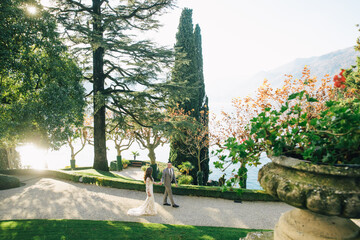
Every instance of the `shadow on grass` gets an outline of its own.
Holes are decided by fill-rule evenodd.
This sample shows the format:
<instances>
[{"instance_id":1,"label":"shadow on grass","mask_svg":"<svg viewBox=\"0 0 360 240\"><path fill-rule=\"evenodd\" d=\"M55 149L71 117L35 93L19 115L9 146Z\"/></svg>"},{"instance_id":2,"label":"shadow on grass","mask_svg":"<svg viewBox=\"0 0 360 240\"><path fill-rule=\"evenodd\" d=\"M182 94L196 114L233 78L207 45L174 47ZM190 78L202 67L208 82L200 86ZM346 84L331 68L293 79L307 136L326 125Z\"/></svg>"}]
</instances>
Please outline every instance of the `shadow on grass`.
<instances>
[{"instance_id":1,"label":"shadow on grass","mask_svg":"<svg viewBox=\"0 0 360 240\"><path fill-rule=\"evenodd\" d=\"M89 239L145 239L147 240L158 239L238 239L246 236L248 232L260 230L229 228L180 225L159 224L151 223L144 223L109 221L70 220L17 220L13 221L0 221L0 239L9 240L17 239L21 240L26 239Z\"/></svg>"}]
</instances>

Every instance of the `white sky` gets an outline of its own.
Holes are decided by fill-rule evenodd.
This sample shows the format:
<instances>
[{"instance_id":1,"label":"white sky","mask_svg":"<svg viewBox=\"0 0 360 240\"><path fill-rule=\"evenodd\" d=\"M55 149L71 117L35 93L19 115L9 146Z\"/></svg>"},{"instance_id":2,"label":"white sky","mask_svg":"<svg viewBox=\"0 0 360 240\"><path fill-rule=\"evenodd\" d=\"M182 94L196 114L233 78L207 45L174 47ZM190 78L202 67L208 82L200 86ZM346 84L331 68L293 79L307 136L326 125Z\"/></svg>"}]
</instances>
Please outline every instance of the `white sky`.
<instances>
[{"instance_id":1,"label":"white sky","mask_svg":"<svg viewBox=\"0 0 360 240\"><path fill-rule=\"evenodd\" d=\"M356 26L360 21L360 1L356 0L178 0L178 8L173 10L161 19L164 26L158 33L162 36L157 40L171 46L175 43L175 36L182 8L187 7L193 9L193 24L199 23L202 32L204 67L206 77L214 76L224 76L235 77L241 75L252 75L262 70L269 70L291 61L296 58L317 56L355 45L356 39L360 35Z\"/></svg>"},{"instance_id":2,"label":"white sky","mask_svg":"<svg viewBox=\"0 0 360 240\"><path fill-rule=\"evenodd\" d=\"M205 84L210 103L210 109L216 112L231 105L231 98L251 94L252 90L247 82L247 77L254 75L259 72L273 69L289 62L297 58L305 58L322 55L330 52L354 46L360 34L356 25L360 23L360 0L354 0L177 0L178 7L160 18L161 22L164 26L159 30L155 40L164 45L173 46L181 12L184 7L193 9L193 24L199 24L201 29L203 53Z\"/></svg>"}]
</instances>

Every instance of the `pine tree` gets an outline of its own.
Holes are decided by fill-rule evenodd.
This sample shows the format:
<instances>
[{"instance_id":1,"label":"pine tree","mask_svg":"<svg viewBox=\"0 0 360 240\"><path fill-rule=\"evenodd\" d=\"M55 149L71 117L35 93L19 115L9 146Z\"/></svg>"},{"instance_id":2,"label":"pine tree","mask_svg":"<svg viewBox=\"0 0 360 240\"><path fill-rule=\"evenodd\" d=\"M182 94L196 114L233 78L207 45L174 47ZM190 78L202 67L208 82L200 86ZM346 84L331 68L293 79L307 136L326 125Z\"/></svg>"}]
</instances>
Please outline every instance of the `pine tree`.
<instances>
[{"instance_id":1,"label":"pine tree","mask_svg":"<svg viewBox=\"0 0 360 240\"><path fill-rule=\"evenodd\" d=\"M163 93L169 89L164 83L159 83L158 74L171 62L172 51L155 45L150 41L139 38L135 33L158 28L159 23L156 17L172 6L173 0L141 0L117 1L95 0L88 1L76 0L58 0L58 6L55 10L59 21L64 26L67 39L74 44L73 49L82 55L88 74L87 78L93 85L94 133L94 168L100 170L108 170L108 165L106 151L106 141L105 110L109 109L119 116L119 127L125 123L125 117L132 117L136 123L142 124L142 120L147 118L142 110L145 107L156 108L160 105L164 106Z\"/></svg>"},{"instance_id":2,"label":"pine tree","mask_svg":"<svg viewBox=\"0 0 360 240\"><path fill-rule=\"evenodd\" d=\"M184 99L180 102L179 107L184 109L185 112L189 112L192 117L195 117L198 121L202 120L200 112L202 111L208 112L207 99L205 92L205 88L203 72L203 65L201 39L200 27L197 24L194 31L192 20L192 9L185 8L182 12L176 36L175 53L175 63L172 74L172 80L175 82L185 80L189 88L192 89L191 94L189 99ZM191 162L195 167L191 174L196 183L197 183L199 167L198 167L197 159L184 153L184 152L180 150L186 148L182 140L171 140L170 159L176 167L187 161ZM198 182L206 182L209 174L209 168L208 147L202 151L202 156L205 160L201 163L202 172L199 173L201 180ZM206 119L206 124L208 123L208 119Z\"/></svg>"}]
</instances>

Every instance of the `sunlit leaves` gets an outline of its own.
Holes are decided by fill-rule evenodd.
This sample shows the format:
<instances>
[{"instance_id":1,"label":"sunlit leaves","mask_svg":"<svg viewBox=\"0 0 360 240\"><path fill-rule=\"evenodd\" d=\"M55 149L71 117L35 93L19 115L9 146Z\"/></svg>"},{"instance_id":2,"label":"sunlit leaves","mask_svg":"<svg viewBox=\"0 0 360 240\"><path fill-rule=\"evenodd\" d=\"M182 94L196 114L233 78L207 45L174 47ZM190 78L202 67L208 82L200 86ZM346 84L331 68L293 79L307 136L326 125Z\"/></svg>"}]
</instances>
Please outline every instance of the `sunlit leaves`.
<instances>
[{"instance_id":1,"label":"sunlit leaves","mask_svg":"<svg viewBox=\"0 0 360 240\"><path fill-rule=\"evenodd\" d=\"M83 120L84 96L84 90L81 84L82 73L74 61L65 52L66 48L61 42L57 32L54 18L47 12L37 6L38 11L35 16L30 16L21 8L23 1L6 1L1 1L0 31L7 34L1 34L0 49L1 53L0 70L0 116L0 138L2 143L11 141L15 144L20 141L40 141L48 146L49 144L56 148L64 143L71 131L69 131L71 125L81 125Z\"/></svg>"},{"instance_id":2,"label":"sunlit leaves","mask_svg":"<svg viewBox=\"0 0 360 240\"><path fill-rule=\"evenodd\" d=\"M215 165L223 169L233 162L241 162L243 166L252 164L258 166L259 156L259 152L265 151L271 154L279 155L290 148L296 146L298 149L301 145L293 142L304 141L303 137L297 136L301 129L316 124L321 112L327 108L325 102L334 97L335 93L330 77L326 76L319 81L317 78L310 75L310 69L305 66L301 78L297 79L290 75L287 75L282 86L274 90L266 79L257 90L254 97L234 98L232 101L234 111L229 113L227 112L222 112L221 116L212 116L211 120L211 133L213 141L218 147L233 151L228 158L220 158L219 161L223 162L223 165ZM229 139L236 139L236 144L229 144ZM251 139L255 144L249 144ZM232 159L235 157L239 158L236 160Z\"/></svg>"}]
</instances>

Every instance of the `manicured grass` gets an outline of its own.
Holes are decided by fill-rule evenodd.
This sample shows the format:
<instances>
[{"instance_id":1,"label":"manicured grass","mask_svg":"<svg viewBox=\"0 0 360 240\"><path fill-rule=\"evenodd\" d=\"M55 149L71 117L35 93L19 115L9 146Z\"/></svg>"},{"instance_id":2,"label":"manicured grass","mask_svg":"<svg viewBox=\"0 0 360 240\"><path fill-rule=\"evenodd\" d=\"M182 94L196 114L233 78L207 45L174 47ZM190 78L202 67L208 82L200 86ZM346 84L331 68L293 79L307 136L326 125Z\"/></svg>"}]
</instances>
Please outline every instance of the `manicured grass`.
<instances>
[{"instance_id":1,"label":"manicured grass","mask_svg":"<svg viewBox=\"0 0 360 240\"><path fill-rule=\"evenodd\" d=\"M44 239L48 240L55 239L63 240L74 239L78 240L85 239L104 240L115 239L134 239L138 240L142 239L146 240L171 239L173 240L178 239L225 239L229 240L234 239L238 239L246 236L248 232L260 231L262 230L242 229L234 228L212 227L181 225L158 224L152 223L144 223L109 221L70 220L12 220L7 221L0 221L0 240L11 240L16 239L23 240L32 239L36 240Z\"/></svg>"}]
</instances>

